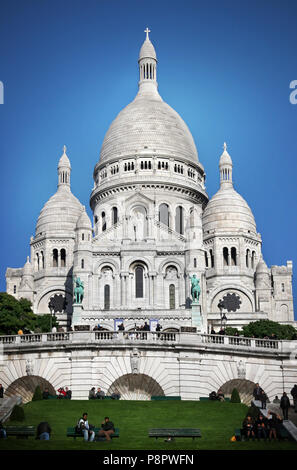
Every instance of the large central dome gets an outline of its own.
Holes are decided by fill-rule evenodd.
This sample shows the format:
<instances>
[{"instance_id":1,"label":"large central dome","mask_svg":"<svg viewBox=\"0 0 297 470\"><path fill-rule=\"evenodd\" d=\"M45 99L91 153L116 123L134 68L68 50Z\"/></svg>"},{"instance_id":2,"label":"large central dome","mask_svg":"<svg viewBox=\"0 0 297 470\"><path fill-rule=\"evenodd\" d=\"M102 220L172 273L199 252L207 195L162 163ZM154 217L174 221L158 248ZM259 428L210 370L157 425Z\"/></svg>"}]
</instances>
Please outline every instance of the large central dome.
<instances>
[{"instance_id":1,"label":"large central dome","mask_svg":"<svg viewBox=\"0 0 297 470\"><path fill-rule=\"evenodd\" d=\"M140 50L139 61L140 77L138 94L135 99L120 112L110 126L106 134L102 145L100 157L100 164L121 157L134 155L144 150L161 155L173 156L193 163L198 163L198 155L193 138L187 126L179 114L163 101L157 90L156 71L157 60L155 51L147 32L147 37Z\"/></svg>"}]
</instances>

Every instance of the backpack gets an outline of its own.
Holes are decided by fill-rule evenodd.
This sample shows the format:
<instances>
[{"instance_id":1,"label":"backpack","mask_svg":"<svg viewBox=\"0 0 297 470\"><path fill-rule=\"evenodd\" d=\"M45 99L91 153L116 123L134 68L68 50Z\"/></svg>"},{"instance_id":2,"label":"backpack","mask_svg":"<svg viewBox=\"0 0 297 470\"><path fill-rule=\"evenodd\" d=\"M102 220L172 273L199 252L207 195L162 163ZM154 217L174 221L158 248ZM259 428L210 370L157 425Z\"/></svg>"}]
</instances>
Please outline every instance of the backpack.
<instances>
[{"instance_id":1,"label":"backpack","mask_svg":"<svg viewBox=\"0 0 297 470\"><path fill-rule=\"evenodd\" d=\"M75 433L82 433L82 431L84 427L84 423L81 422L81 418L80 418L75 427Z\"/></svg>"}]
</instances>

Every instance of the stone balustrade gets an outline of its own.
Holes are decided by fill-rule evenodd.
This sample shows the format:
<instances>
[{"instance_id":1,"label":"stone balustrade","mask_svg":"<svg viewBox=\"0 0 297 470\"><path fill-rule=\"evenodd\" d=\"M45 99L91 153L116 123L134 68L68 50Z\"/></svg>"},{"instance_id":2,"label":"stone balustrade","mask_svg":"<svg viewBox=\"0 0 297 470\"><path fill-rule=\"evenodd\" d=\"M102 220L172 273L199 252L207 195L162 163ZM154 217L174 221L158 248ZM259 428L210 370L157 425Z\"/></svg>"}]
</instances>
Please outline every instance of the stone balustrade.
<instances>
[{"instance_id":1,"label":"stone balustrade","mask_svg":"<svg viewBox=\"0 0 297 470\"><path fill-rule=\"evenodd\" d=\"M292 341L251 338L240 337L236 336L214 335L195 333L163 332L141 331L125 331L121 332L103 331L79 331L75 332L70 332L44 333L4 336L0 336L0 344L7 346L17 346L21 348L23 345L35 343L36 345L47 343L64 343L68 344L72 343L107 343L111 344L122 343L137 343L142 342L148 344L178 344L191 343L192 345L212 347L227 346L237 349L264 349L279 352L291 348Z\"/></svg>"}]
</instances>

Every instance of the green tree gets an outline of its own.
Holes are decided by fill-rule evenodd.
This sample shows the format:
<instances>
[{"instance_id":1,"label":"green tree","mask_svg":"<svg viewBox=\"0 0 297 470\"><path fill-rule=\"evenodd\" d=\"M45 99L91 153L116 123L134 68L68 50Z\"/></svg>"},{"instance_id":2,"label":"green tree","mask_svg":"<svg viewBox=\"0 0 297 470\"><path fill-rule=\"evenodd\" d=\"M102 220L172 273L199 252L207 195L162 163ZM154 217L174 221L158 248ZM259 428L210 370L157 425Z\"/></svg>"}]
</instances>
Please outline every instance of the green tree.
<instances>
[{"instance_id":1,"label":"green tree","mask_svg":"<svg viewBox=\"0 0 297 470\"><path fill-rule=\"evenodd\" d=\"M59 324L56 316L52 316L49 314L44 314L40 315L36 315L37 318L36 318L34 330L36 332L47 332L51 331L51 328L60 326L59 325Z\"/></svg>"},{"instance_id":2,"label":"green tree","mask_svg":"<svg viewBox=\"0 0 297 470\"><path fill-rule=\"evenodd\" d=\"M22 298L18 300L13 296L3 292L0 292L0 335L15 335L20 329L26 332L35 332L39 330L41 332L50 332L51 314L39 315L34 314L31 307L31 303L29 300ZM57 318L53 315L52 320L52 326L58 326Z\"/></svg>"},{"instance_id":3,"label":"green tree","mask_svg":"<svg viewBox=\"0 0 297 470\"><path fill-rule=\"evenodd\" d=\"M34 393L32 397L32 401L36 401L41 400L43 399L42 394L42 393L41 389L39 385L37 385L35 389Z\"/></svg>"},{"instance_id":4,"label":"green tree","mask_svg":"<svg viewBox=\"0 0 297 470\"><path fill-rule=\"evenodd\" d=\"M31 303L27 299L23 299L17 300L13 296L3 292L0 295L0 334L10 335L11 334L17 334L19 329L31 331L34 327L35 316L31 309Z\"/></svg>"},{"instance_id":5,"label":"green tree","mask_svg":"<svg viewBox=\"0 0 297 470\"><path fill-rule=\"evenodd\" d=\"M269 320L257 320L259 321L252 322L242 328L243 334L244 336L249 337L263 338L266 337L278 339L286 339L291 340L297 338L297 332L295 328L291 325L283 325L277 322Z\"/></svg>"},{"instance_id":6,"label":"green tree","mask_svg":"<svg viewBox=\"0 0 297 470\"><path fill-rule=\"evenodd\" d=\"M240 396L238 391L235 387L232 391L231 398L231 402L234 403L241 403L241 401Z\"/></svg>"}]
</instances>

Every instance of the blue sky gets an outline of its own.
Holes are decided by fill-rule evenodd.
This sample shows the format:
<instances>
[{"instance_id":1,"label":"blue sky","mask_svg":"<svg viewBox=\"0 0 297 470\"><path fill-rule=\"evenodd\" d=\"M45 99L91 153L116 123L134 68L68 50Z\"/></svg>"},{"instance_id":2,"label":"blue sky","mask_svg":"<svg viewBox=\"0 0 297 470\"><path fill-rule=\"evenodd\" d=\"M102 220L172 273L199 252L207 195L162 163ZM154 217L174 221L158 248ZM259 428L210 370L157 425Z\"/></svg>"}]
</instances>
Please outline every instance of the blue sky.
<instances>
[{"instance_id":1,"label":"blue sky","mask_svg":"<svg viewBox=\"0 0 297 470\"><path fill-rule=\"evenodd\" d=\"M43 205L57 189L57 164L65 143L72 166L72 191L87 208L90 216L89 198L93 184L92 175L106 131L118 112L132 100L137 92L138 74L138 53L145 36L144 29L149 26L158 57L158 81L160 94L183 118L190 128L207 175L206 183L209 198L217 191L219 184L218 162L225 140L234 165L233 175L236 190L245 198L252 209L263 240L263 254L268 265L285 265L287 260L293 260L295 274L297 263L296 230L297 174L297 106L290 103L290 82L297 79L297 2L293 0L208 1L140 0L5 0L0 4L0 80L4 85L4 104L0 106L1 198L2 202L0 290L5 290L5 267L22 267L29 252L30 236L34 234L36 221ZM297 285L294 277L295 311L297 306Z\"/></svg>"}]
</instances>

